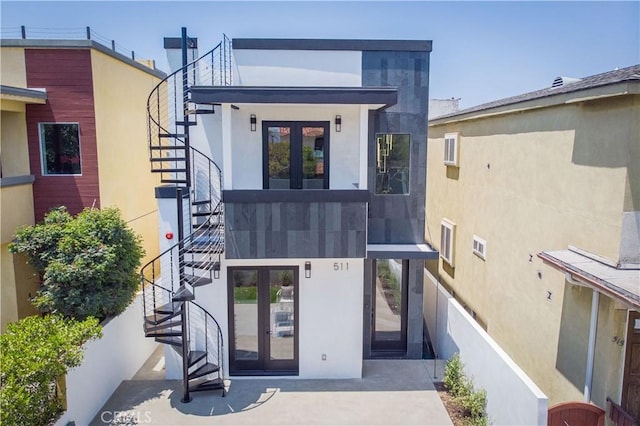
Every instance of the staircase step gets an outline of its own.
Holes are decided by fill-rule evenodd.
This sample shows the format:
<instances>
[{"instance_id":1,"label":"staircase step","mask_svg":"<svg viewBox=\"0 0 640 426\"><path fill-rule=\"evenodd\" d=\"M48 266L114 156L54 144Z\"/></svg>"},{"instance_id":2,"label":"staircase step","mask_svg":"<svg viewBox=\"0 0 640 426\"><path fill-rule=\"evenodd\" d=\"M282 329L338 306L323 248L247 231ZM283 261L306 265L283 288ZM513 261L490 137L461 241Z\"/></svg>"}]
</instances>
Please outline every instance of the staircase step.
<instances>
[{"instance_id":1,"label":"staircase step","mask_svg":"<svg viewBox=\"0 0 640 426\"><path fill-rule=\"evenodd\" d=\"M158 173L182 173L186 172L186 168L167 168L165 169L151 169L152 172Z\"/></svg>"},{"instance_id":2,"label":"staircase step","mask_svg":"<svg viewBox=\"0 0 640 426\"><path fill-rule=\"evenodd\" d=\"M197 200L192 202L192 205L196 206L199 205L203 205L210 204L211 202L211 200Z\"/></svg>"},{"instance_id":3,"label":"staircase step","mask_svg":"<svg viewBox=\"0 0 640 426\"><path fill-rule=\"evenodd\" d=\"M189 389L192 392L204 391L217 390L222 390L224 397L225 390L224 381L220 378L215 378L217 379L201 381L196 383L190 384Z\"/></svg>"},{"instance_id":4,"label":"staircase step","mask_svg":"<svg viewBox=\"0 0 640 426\"><path fill-rule=\"evenodd\" d=\"M209 211L199 211L197 212L193 212L192 215L194 217L201 217L215 215L219 214L219 212L213 212L213 213Z\"/></svg>"},{"instance_id":5,"label":"staircase step","mask_svg":"<svg viewBox=\"0 0 640 426\"><path fill-rule=\"evenodd\" d=\"M185 261L183 266L187 267L199 269L208 270L212 269L215 262L211 261Z\"/></svg>"},{"instance_id":6,"label":"staircase step","mask_svg":"<svg viewBox=\"0 0 640 426\"><path fill-rule=\"evenodd\" d=\"M181 126L194 126L198 124L196 121L176 121L175 124Z\"/></svg>"},{"instance_id":7,"label":"staircase step","mask_svg":"<svg viewBox=\"0 0 640 426\"><path fill-rule=\"evenodd\" d=\"M164 323L177 316L181 313L179 309L173 313L169 313L165 314L157 313L153 315L146 316L145 319L146 324L156 325Z\"/></svg>"},{"instance_id":8,"label":"staircase step","mask_svg":"<svg viewBox=\"0 0 640 426\"><path fill-rule=\"evenodd\" d=\"M189 351L188 356L188 363L189 367L193 366L201 360L206 357L207 353L203 351Z\"/></svg>"},{"instance_id":9,"label":"staircase step","mask_svg":"<svg viewBox=\"0 0 640 426\"><path fill-rule=\"evenodd\" d=\"M191 275L185 275L184 279L187 283L193 287L197 287L206 285L212 283L212 281L210 278Z\"/></svg>"},{"instance_id":10,"label":"staircase step","mask_svg":"<svg viewBox=\"0 0 640 426\"><path fill-rule=\"evenodd\" d=\"M206 363L188 375L189 380L191 380L210 374L215 373L219 371L219 366L215 364L211 363Z\"/></svg>"},{"instance_id":11,"label":"staircase step","mask_svg":"<svg viewBox=\"0 0 640 426\"><path fill-rule=\"evenodd\" d=\"M195 299L195 298L192 292L187 289L183 284L173 296L172 300L175 302L190 301Z\"/></svg>"},{"instance_id":12,"label":"staircase step","mask_svg":"<svg viewBox=\"0 0 640 426\"><path fill-rule=\"evenodd\" d=\"M182 305L182 302L174 301L158 307L154 309L154 312L158 314L178 314L180 313L180 309Z\"/></svg>"},{"instance_id":13,"label":"staircase step","mask_svg":"<svg viewBox=\"0 0 640 426\"><path fill-rule=\"evenodd\" d=\"M216 229L225 227L223 223L209 223L203 222L205 223L199 223L193 224L193 230L201 230L203 231Z\"/></svg>"},{"instance_id":14,"label":"staircase step","mask_svg":"<svg viewBox=\"0 0 640 426\"><path fill-rule=\"evenodd\" d=\"M156 337L155 339L157 342L166 344L170 345L174 347L181 347L182 345L182 339L181 337L175 338L177 337Z\"/></svg>"},{"instance_id":15,"label":"staircase step","mask_svg":"<svg viewBox=\"0 0 640 426\"><path fill-rule=\"evenodd\" d=\"M150 150L161 150L159 151L166 150L184 150L187 148L183 145L161 145L159 146L150 146Z\"/></svg>"},{"instance_id":16,"label":"staircase step","mask_svg":"<svg viewBox=\"0 0 640 426\"><path fill-rule=\"evenodd\" d=\"M185 179L161 179L161 183L172 183L181 184L185 184L187 183Z\"/></svg>"},{"instance_id":17,"label":"staircase step","mask_svg":"<svg viewBox=\"0 0 640 426\"><path fill-rule=\"evenodd\" d=\"M214 114L216 112L213 110L195 110L195 114L198 115L210 114Z\"/></svg>"},{"instance_id":18,"label":"staircase step","mask_svg":"<svg viewBox=\"0 0 640 426\"><path fill-rule=\"evenodd\" d=\"M179 317L176 321L169 321L163 322L159 324L155 324L145 323L144 328L145 334L162 330L166 330L174 327L178 327L182 325L182 321Z\"/></svg>"},{"instance_id":19,"label":"staircase step","mask_svg":"<svg viewBox=\"0 0 640 426\"><path fill-rule=\"evenodd\" d=\"M186 161L186 157L161 157L157 158L150 158L150 162L181 162Z\"/></svg>"},{"instance_id":20,"label":"staircase step","mask_svg":"<svg viewBox=\"0 0 640 426\"><path fill-rule=\"evenodd\" d=\"M160 329L162 330L158 330L145 332L145 336L148 337L164 338L169 337L175 337L182 336L182 334L181 330Z\"/></svg>"},{"instance_id":21,"label":"staircase step","mask_svg":"<svg viewBox=\"0 0 640 426\"><path fill-rule=\"evenodd\" d=\"M186 134L176 133L160 133L158 134L159 138L185 138L186 136Z\"/></svg>"}]
</instances>

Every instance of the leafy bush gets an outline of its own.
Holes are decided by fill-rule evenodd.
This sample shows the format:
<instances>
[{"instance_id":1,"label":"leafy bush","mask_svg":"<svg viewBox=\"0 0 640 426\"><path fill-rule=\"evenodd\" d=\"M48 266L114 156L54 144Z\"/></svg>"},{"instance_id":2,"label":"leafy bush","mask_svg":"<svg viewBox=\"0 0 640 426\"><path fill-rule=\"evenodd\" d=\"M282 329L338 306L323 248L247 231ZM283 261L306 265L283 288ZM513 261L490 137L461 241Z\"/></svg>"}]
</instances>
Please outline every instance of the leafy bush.
<instances>
[{"instance_id":1,"label":"leafy bush","mask_svg":"<svg viewBox=\"0 0 640 426\"><path fill-rule=\"evenodd\" d=\"M120 217L120 213L116 208L98 209L86 209L74 218L62 207L47 213L43 223L21 228L17 232L16 239L8 246L11 253L24 253L41 277L42 285L33 301L34 305L44 312L58 313L78 319L84 319L91 316L101 319L121 313L132 301L139 284L137 272L144 252L140 243L140 237L134 234Z\"/></svg>"},{"instance_id":2,"label":"leafy bush","mask_svg":"<svg viewBox=\"0 0 640 426\"><path fill-rule=\"evenodd\" d=\"M96 319L90 318L82 322L55 315L49 315L44 317L33 316L25 318L18 322L9 324L5 333L0 336L0 423L4 425L45 425L50 423L62 409L56 390L56 380L64 375L70 368L80 365L83 355L82 343L100 337L101 329Z\"/></svg>"},{"instance_id":3,"label":"leafy bush","mask_svg":"<svg viewBox=\"0 0 640 426\"><path fill-rule=\"evenodd\" d=\"M463 369L464 366L460 359L459 354L457 353L445 364L445 372L443 382L458 405L464 410L467 424L471 426L486 426L488 422L486 411L487 395L485 390L481 389L477 391L474 388L473 381L465 376Z\"/></svg>"},{"instance_id":4,"label":"leafy bush","mask_svg":"<svg viewBox=\"0 0 640 426\"><path fill-rule=\"evenodd\" d=\"M464 381L463 364L458 353L455 353L448 361L445 366L443 382L447 389L448 389L452 396L457 397L462 393L464 386Z\"/></svg>"}]
</instances>

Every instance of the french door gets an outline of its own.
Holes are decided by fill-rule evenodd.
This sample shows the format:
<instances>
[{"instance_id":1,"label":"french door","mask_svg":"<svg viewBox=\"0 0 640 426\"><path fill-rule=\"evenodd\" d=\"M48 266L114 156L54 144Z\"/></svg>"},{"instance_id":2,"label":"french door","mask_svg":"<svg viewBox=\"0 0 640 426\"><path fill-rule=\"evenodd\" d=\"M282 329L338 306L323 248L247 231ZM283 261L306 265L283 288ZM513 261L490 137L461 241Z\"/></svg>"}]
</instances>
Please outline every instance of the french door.
<instances>
[{"instance_id":1,"label":"french door","mask_svg":"<svg viewBox=\"0 0 640 426\"><path fill-rule=\"evenodd\" d=\"M230 350L230 373L237 375L298 374L298 267L234 267L229 269L228 279Z\"/></svg>"},{"instance_id":2,"label":"french door","mask_svg":"<svg viewBox=\"0 0 640 426\"><path fill-rule=\"evenodd\" d=\"M263 189L329 189L329 184L329 122L319 122L263 121Z\"/></svg>"}]
</instances>

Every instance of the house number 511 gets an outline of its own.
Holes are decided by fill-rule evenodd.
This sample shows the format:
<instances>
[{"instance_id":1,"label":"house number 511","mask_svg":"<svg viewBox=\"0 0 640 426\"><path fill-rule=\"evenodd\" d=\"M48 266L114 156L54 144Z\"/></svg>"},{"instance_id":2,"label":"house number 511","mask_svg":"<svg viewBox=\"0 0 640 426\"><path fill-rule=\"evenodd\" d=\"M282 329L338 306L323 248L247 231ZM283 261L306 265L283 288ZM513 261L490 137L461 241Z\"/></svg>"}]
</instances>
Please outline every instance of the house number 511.
<instances>
[{"instance_id":1,"label":"house number 511","mask_svg":"<svg viewBox=\"0 0 640 426\"><path fill-rule=\"evenodd\" d=\"M349 269L349 265L348 262L334 262L333 266L333 270L336 271L346 271Z\"/></svg>"}]
</instances>

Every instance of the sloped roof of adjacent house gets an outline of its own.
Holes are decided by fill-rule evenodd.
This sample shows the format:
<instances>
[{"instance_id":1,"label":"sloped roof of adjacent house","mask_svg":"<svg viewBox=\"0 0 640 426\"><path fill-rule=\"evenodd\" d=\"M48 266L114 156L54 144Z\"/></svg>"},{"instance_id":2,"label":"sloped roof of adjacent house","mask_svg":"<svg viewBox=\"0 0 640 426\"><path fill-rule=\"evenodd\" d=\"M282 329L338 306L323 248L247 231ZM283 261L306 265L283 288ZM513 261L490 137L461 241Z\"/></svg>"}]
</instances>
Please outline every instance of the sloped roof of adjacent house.
<instances>
[{"instance_id":1,"label":"sloped roof of adjacent house","mask_svg":"<svg viewBox=\"0 0 640 426\"><path fill-rule=\"evenodd\" d=\"M572 82L565 83L558 87L550 87L490 102L458 111L454 113L443 115L429 122L432 124L441 124L442 122L451 121L452 118L461 118L464 116L475 115L504 107L511 107L516 108L516 105L535 100L574 93L590 89L628 82L636 83L640 83L640 64L635 65L610 71L595 75L582 78Z\"/></svg>"}]
</instances>

